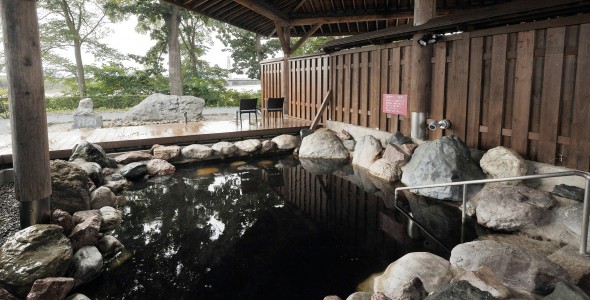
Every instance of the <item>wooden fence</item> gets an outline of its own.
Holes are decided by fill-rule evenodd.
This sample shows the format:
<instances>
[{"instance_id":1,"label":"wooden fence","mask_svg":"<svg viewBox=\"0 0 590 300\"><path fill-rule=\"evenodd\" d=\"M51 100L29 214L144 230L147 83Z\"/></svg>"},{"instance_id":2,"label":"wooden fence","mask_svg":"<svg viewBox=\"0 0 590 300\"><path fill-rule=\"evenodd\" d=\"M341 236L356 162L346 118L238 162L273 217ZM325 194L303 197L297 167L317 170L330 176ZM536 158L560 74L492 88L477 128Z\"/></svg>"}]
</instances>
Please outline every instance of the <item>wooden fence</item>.
<instances>
[{"instance_id":1,"label":"wooden fence","mask_svg":"<svg viewBox=\"0 0 590 300\"><path fill-rule=\"evenodd\" d=\"M446 118L452 122L452 128L444 131L429 132L430 139L453 134L464 140L469 147L486 150L500 145L514 149L525 158L551 164L557 164L588 171L590 166L590 15L569 17L502 27L447 36L432 46L432 71L431 98L429 118L438 119ZM290 116L311 120L322 96L329 88L334 92L328 116L333 120L392 132L398 130L409 136L410 124L406 117L381 113L381 98L384 93L408 94L410 82L411 40L386 45L366 47L333 53L328 55L290 59ZM281 83L265 72L269 64L263 64L263 89Z\"/></svg>"}]
</instances>

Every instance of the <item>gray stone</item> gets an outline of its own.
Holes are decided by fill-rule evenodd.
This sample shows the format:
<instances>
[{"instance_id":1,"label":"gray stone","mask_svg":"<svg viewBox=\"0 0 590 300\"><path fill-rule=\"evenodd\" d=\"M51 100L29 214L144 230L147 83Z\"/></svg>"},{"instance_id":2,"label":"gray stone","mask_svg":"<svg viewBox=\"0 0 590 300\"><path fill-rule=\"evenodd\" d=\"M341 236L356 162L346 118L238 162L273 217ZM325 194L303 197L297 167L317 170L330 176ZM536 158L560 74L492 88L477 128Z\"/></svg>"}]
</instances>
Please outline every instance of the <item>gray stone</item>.
<instances>
[{"instance_id":1,"label":"gray stone","mask_svg":"<svg viewBox=\"0 0 590 300\"><path fill-rule=\"evenodd\" d=\"M89 114L93 113L93 102L91 98L85 98L80 100L77 108L74 112L73 114L76 115L82 115Z\"/></svg>"},{"instance_id":2,"label":"gray stone","mask_svg":"<svg viewBox=\"0 0 590 300\"><path fill-rule=\"evenodd\" d=\"M583 214L583 203L576 203L571 205L561 205L556 209L554 209L555 217L555 222L563 225L572 232L578 237L578 241L582 234L581 230L582 226ZM589 241L590 239L590 231L588 234Z\"/></svg>"},{"instance_id":3,"label":"gray stone","mask_svg":"<svg viewBox=\"0 0 590 300\"><path fill-rule=\"evenodd\" d=\"M126 165L120 169L120 172L122 176L129 180L133 180L142 179L147 173L147 162L135 162Z\"/></svg>"},{"instance_id":4,"label":"gray stone","mask_svg":"<svg viewBox=\"0 0 590 300\"><path fill-rule=\"evenodd\" d=\"M455 220L461 220L461 212L454 207L433 199L424 197L405 191L403 192L408 201L412 215L418 224L422 225L427 231L443 241L449 241L449 243L457 243L455 241L457 236L456 233L461 231L461 222L456 222Z\"/></svg>"},{"instance_id":5,"label":"gray stone","mask_svg":"<svg viewBox=\"0 0 590 300\"><path fill-rule=\"evenodd\" d=\"M119 164L128 164L133 162L146 161L152 159L152 155L150 153L141 151L134 151L118 155L118 156L114 157L115 161Z\"/></svg>"},{"instance_id":6,"label":"gray stone","mask_svg":"<svg viewBox=\"0 0 590 300\"><path fill-rule=\"evenodd\" d=\"M81 159L77 159L72 162L73 163L77 165L86 172L87 176L92 180L95 185L96 186L100 186L104 183L104 179L102 173L102 169L98 163L92 162L88 162Z\"/></svg>"},{"instance_id":7,"label":"gray stone","mask_svg":"<svg viewBox=\"0 0 590 300\"><path fill-rule=\"evenodd\" d=\"M445 136L436 140L423 143L414 151L412 158L405 167L401 181L407 186L413 186L446 183L469 180L485 179L485 175L477 165L472 161L469 150L463 142L456 136ZM463 188L460 186L446 187L423 189L412 191L421 195L438 199L443 200L461 201ZM468 190L468 198L480 189L477 185L472 185Z\"/></svg>"},{"instance_id":8,"label":"gray stone","mask_svg":"<svg viewBox=\"0 0 590 300\"><path fill-rule=\"evenodd\" d=\"M102 116L95 113L90 113L92 114L82 114L78 115L74 114L73 116L73 120L72 129L87 128L101 128L103 124Z\"/></svg>"},{"instance_id":9,"label":"gray stone","mask_svg":"<svg viewBox=\"0 0 590 300\"><path fill-rule=\"evenodd\" d=\"M344 146L342 142L332 131L324 130L319 130L306 137L302 140L300 149L299 150L299 158L318 159L335 159L339 160L348 159L349 154L347 149Z\"/></svg>"},{"instance_id":10,"label":"gray stone","mask_svg":"<svg viewBox=\"0 0 590 300\"><path fill-rule=\"evenodd\" d=\"M342 143L347 150L351 152L355 150L356 142L357 141L350 139L352 140L343 140Z\"/></svg>"},{"instance_id":11,"label":"gray stone","mask_svg":"<svg viewBox=\"0 0 590 300\"><path fill-rule=\"evenodd\" d=\"M176 167L165 160L159 159L153 159L148 162L146 166L147 169L147 173L152 176L161 176L174 174L176 171Z\"/></svg>"},{"instance_id":12,"label":"gray stone","mask_svg":"<svg viewBox=\"0 0 590 300\"><path fill-rule=\"evenodd\" d=\"M369 169L370 174L388 182L398 181L400 178L402 173L399 165L392 163L386 159L382 158L374 162Z\"/></svg>"},{"instance_id":13,"label":"gray stone","mask_svg":"<svg viewBox=\"0 0 590 300\"><path fill-rule=\"evenodd\" d=\"M172 121L174 120L179 121L185 119L185 113L187 119L192 121L202 119L202 111L205 104L205 100L192 96L185 96L165 95L157 93L149 96L137 105L129 109L125 114L122 121L162 121L167 120Z\"/></svg>"},{"instance_id":14,"label":"gray stone","mask_svg":"<svg viewBox=\"0 0 590 300\"><path fill-rule=\"evenodd\" d=\"M529 228L534 227L548 223L550 216L549 209L556 205L556 200L548 193L524 186L496 185L491 186L487 186L483 189L470 201L475 208L478 223L485 227L498 230L511 231L515 231L524 228Z\"/></svg>"},{"instance_id":15,"label":"gray stone","mask_svg":"<svg viewBox=\"0 0 590 300\"><path fill-rule=\"evenodd\" d=\"M78 293L69 296L64 300L92 300L86 296L86 295Z\"/></svg>"},{"instance_id":16,"label":"gray stone","mask_svg":"<svg viewBox=\"0 0 590 300\"><path fill-rule=\"evenodd\" d=\"M343 141L346 140L352 140L353 138L351 134L347 131L343 129L339 132L337 132L335 133L337 137Z\"/></svg>"},{"instance_id":17,"label":"gray stone","mask_svg":"<svg viewBox=\"0 0 590 300\"><path fill-rule=\"evenodd\" d=\"M527 163L517 152L511 149L499 146L487 151L480 160L480 166L484 172L494 178L516 177L526 175L527 171ZM508 181L503 184L518 184L519 181Z\"/></svg>"},{"instance_id":18,"label":"gray stone","mask_svg":"<svg viewBox=\"0 0 590 300\"><path fill-rule=\"evenodd\" d=\"M66 277L54 277L41 279L36 280L33 285L31 290L27 296L26 300L37 300L60 299L64 299L66 295L70 292L74 285L74 279Z\"/></svg>"},{"instance_id":19,"label":"gray stone","mask_svg":"<svg viewBox=\"0 0 590 300\"><path fill-rule=\"evenodd\" d=\"M100 218L101 214L100 215L100 210L95 209L93 210L89 210L76 212L72 217L72 218L74 225L80 224L81 223L87 220L96 218Z\"/></svg>"},{"instance_id":20,"label":"gray stone","mask_svg":"<svg viewBox=\"0 0 590 300\"><path fill-rule=\"evenodd\" d=\"M284 134L276 137L271 140L276 144L278 149L283 150L291 150L296 148L300 146L301 142L301 140L299 136L290 135L286 134Z\"/></svg>"},{"instance_id":21,"label":"gray stone","mask_svg":"<svg viewBox=\"0 0 590 300\"><path fill-rule=\"evenodd\" d=\"M329 295L331 296L327 296L322 299L324 300L342 300L339 296L333 295Z\"/></svg>"},{"instance_id":22,"label":"gray stone","mask_svg":"<svg viewBox=\"0 0 590 300\"><path fill-rule=\"evenodd\" d=\"M371 300L372 294L373 293L365 292L355 292L347 297L346 300Z\"/></svg>"},{"instance_id":23,"label":"gray stone","mask_svg":"<svg viewBox=\"0 0 590 300\"><path fill-rule=\"evenodd\" d=\"M547 258L553 262L559 265L565 269L574 283L578 283L586 276L590 275L590 256L584 256L579 254L579 247L575 247L570 245L566 245L548 256Z\"/></svg>"},{"instance_id":24,"label":"gray stone","mask_svg":"<svg viewBox=\"0 0 590 300\"><path fill-rule=\"evenodd\" d=\"M389 265L383 274L375 278L373 289L376 292L381 292L393 299L398 299L402 291L400 288L417 277L420 279L426 292L432 292L449 283L452 278L452 273L450 269L450 263L446 260L436 255L425 252L414 252L405 255L393 263Z\"/></svg>"},{"instance_id":25,"label":"gray stone","mask_svg":"<svg viewBox=\"0 0 590 300\"><path fill-rule=\"evenodd\" d=\"M341 160L333 159L315 159L301 158L299 160L303 168L307 171L313 174L330 174L344 166L348 161L347 159L339 159Z\"/></svg>"},{"instance_id":26,"label":"gray stone","mask_svg":"<svg viewBox=\"0 0 590 300\"><path fill-rule=\"evenodd\" d=\"M101 252L104 257L111 257L115 255L119 252L124 249L124 245L114 237L110 235L105 235L104 237L99 240L96 246L99 251Z\"/></svg>"},{"instance_id":27,"label":"gray stone","mask_svg":"<svg viewBox=\"0 0 590 300\"><path fill-rule=\"evenodd\" d=\"M211 148L204 145L196 144L192 144L181 149L181 155L183 158L190 159L203 159L208 158L213 154L213 150Z\"/></svg>"},{"instance_id":28,"label":"gray stone","mask_svg":"<svg viewBox=\"0 0 590 300\"><path fill-rule=\"evenodd\" d=\"M84 210L88 210L90 207L90 194L88 186L89 179L86 172L76 165L62 160L54 160L50 162L50 166L52 190L51 201L51 210L60 209L72 214L77 211Z\"/></svg>"},{"instance_id":29,"label":"gray stone","mask_svg":"<svg viewBox=\"0 0 590 300\"><path fill-rule=\"evenodd\" d=\"M15 296L6 290L0 287L0 299L7 300L19 300Z\"/></svg>"},{"instance_id":30,"label":"gray stone","mask_svg":"<svg viewBox=\"0 0 590 300\"><path fill-rule=\"evenodd\" d=\"M107 187L99 187L91 193L91 201L90 205L91 209L99 209L105 206L115 206L116 200L116 195Z\"/></svg>"},{"instance_id":31,"label":"gray stone","mask_svg":"<svg viewBox=\"0 0 590 300\"><path fill-rule=\"evenodd\" d=\"M68 270L67 274L75 279L75 286L88 282L97 277L100 273L102 269L103 265L103 258L101 254L98 249L94 246L85 246L75 252L74 256L72 257L72 261Z\"/></svg>"},{"instance_id":32,"label":"gray stone","mask_svg":"<svg viewBox=\"0 0 590 300\"><path fill-rule=\"evenodd\" d=\"M381 292L377 292L372 295L371 300L393 300L382 293ZM416 297L412 298L412 296L408 297L410 298L401 298L404 299L422 299L423 297L420 298ZM419 281L419 280L417 277L416 279ZM426 296L425 294L424 297ZM421 285L421 282L420 283ZM423 291L423 288L422 289Z\"/></svg>"},{"instance_id":33,"label":"gray stone","mask_svg":"<svg viewBox=\"0 0 590 300\"><path fill-rule=\"evenodd\" d=\"M554 291L550 294L546 296L543 300L590 300L590 297L582 290L578 287L568 282L557 282Z\"/></svg>"},{"instance_id":34,"label":"gray stone","mask_svg":"<svg viewBox=\"0 0 590 300\"><path fill-rule=\"evenodd\" d=\"M493 300L498 298L493 297L490 293L482 291L477 288L473 286L467 281L458 281L446 286L441 289L436 291L432 294L425 298L425 300L463 300L467 299L472 300Z\"/></svg>"},{"instance_id":35,"label":"gray stone","mask_svg":"<svg viewBox=\"0 0 590 300\"><path fill-rule=\"evenodd\" d=\"M554 195L574 200L580 202L584 201L584 189L574 186L564 184L561 184L554 186L552 193Z\"/></svg>"},{"instance_id":36,"label":"gray stone","mask_svg":"<svg viewBox=\"0 0 590 300\"><path fill-rule=\"evenodd\" d=\"M474 271L482 267L487 267L494 273L497 278L505 283L509 287L523 290L539 294L547 294L553 289L556 282L568 279L568 274L562 267L552 262L545 257L532 250L519 248L513 245L489 240L475 241L458 245L452 250L450 260L451 264L455 267L470 271Z\"/></svg>"},{"instance_id":37,"label":"gray stone","mask_svg":"<svg viewBox=\"0 0 590 300\"><path fill-rule=\"evenodd\" d=\"M263 154L271 151L276 148L276 144L270 140L264 140L261 145L260 152L261 153Z\"/></svg>"},{"instance_id":38,"label":"gray stone","mask_svg":"<svg viewBox=\"0 0 590 300\"><path fill-rule=\"evenodd\" d=\"M301 139L302 139L309 135L313 133L314 132L310 129L308 128L304 128L300 130L300 135Z\"/></svg>"},{"instance_id":39,"label":"gray stone","mask_svg":"<svg viewBox=\"0 0 590 300\"><path fill-rule=\"evenodd\" d=\"M399 286L396 291L394 296L398 298L392 298L380 292L375 293L371 299L371 300L380 299L424 299L428 294L424 288L423 284L419 277L415 277L413 278L409 278ZM383 297L376 297L381 295Z\"/></svg>"},{"instance_id":40,"label":"gray stone","mask_svg":"<svg viewBox=\"0 0 590 300\"><path fill-rule=\"evenodd\" d=\"M412 142L411 138L404 136L401 132L397 131L387 138L387 144L392 145L396 145L411 144Z\"/></svg>"},{"instance_id":41,"label":"gray stone","mask_svg":"<svg viewBox=\"0 0 590 300\"><path fill-rule=\"evenodd\" d=\"M211 146L212 149L221 155L226 156L230 156L234 154L238 151L238 149L234 144L229 142L221 141Z\"/></svg>"},{"instance_id":42,"label":"gray stone","mask_svg":"<svg viewBox=\"0 0 590 300\"><path fill-rule=\"evenodd\" d=\"M120 225L122 218L122 212L112 207L106 206L100 209L101 217L101 223L100 232L104 232L112 230L118 226Z\"/></svg>"},{"instance_id":43,"label":"gray stone","mask_svg":"<svg viewBox=\"0 0 590 300\"><path fill-rule=\"evenodd\" d=\"M262 145L260 141L255 139L247 139L249 140L238 141L233 144L241 151L247 153L253 153L260 149Z\"/></svg>"},{"instance_id":44,"label":"gray stone","mask_svg":"<svg viewBox=\"0 0 590 300\"><path fill-rule=\"evenodd\" d=\"M17 291L17 295L26 294L37 279L49 277L58 277L64 275L72 258L72 248L70 242L62 233L62 227L55 225L33 225L17 232L4 243L0 248L0 285L13 288Z\"/></svg>"},{"instance_id":45,"label":"gray stone","mask_svg":"<svg viewBox=\"0 0 590 300\"><path fill-rule=\"evenodd\" d=\"M361 137L359 140L358 138L352 160L352 164L366 169L369 169L373 163L377 160L382 150L381 142L377 139L370 135Z\"/></svg>"},{"instance_id":46,"label":"gray stone","mask_svg":"<svg viewBox=\"0 0 590 300\"><path fill-rule=\"evenodd\" d=\"M67 236L68 235L69 235L74 226L73 220L71 215L67 212L59 209L55 209L57 210L54 210L51 216L51 224L54 224L62 227L63 229L63 234Z\"/></svg>"},{"instance_id":47,"label":"gray stone","mask_svg":"<svg viewBox=\"0 0 590 300\"><path fill-rule=\"evenodd\" d=\"M501 299L505 299L511 296L511 292L495 275L490 269L486 267L482 267L475 271L457 270L457 273L451 282L461 281L465 281L469 282L472 286L482 291L490 293L494 297Z\"/></svg>"},{"instance_id":48,"label":"gray stone","mask_svg":"<svg viewBox=\"0 0 590 300\"><path fill-rule=\"evenodd\" d=\"M117 164L115 160L109 157L107 157L105 152L100 145L90 143L86 141L82 141L73 149L73 153L69 160L70 162L78 159L82 159L88 162L94 162L99 164L103 168L107 167L112 168L116 168Z\"/></svg>"},{"instance_id":49,"label":"gray stone","mask_svg":"<svg viewBox=\"0 0 590 300\"><path fill-rule=\"evenodd\" d=\"M171 146L161 146L153 149L153 158L158 159L169 161L179 158L181 155L181 149L179 146L173 145Z\"/></svg>"},{"instance_id":50,"label":"gray stone","mask_svg":"<svg viewBox=\"0 0 590 300\"><path fill-rule=\"evenodd\" d=\"M127 189L132 186L132 182L129 181L123 177L119 174L116 174L121 177L120 178L116 180L107 180L107 181L103 186L108 188L115 193L117 193ZM146 169L147 171L147 166Z\"/></svg>"}]
</instances>

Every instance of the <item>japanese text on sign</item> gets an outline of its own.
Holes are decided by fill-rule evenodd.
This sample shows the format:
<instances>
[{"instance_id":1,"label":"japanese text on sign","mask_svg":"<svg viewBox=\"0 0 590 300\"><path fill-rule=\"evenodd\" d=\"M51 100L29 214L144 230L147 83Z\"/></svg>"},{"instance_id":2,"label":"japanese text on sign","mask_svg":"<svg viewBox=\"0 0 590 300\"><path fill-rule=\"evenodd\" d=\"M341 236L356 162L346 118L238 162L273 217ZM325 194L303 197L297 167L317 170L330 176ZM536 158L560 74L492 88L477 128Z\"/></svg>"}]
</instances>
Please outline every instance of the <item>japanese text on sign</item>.
<instances>
[{"instance_id":1,"label":"japanese text on sign","mask_svg":"<svg viewBox=\"0 0 590 300\"><path fill-rule=\"evenodd\" d=\"M389 114L397 114L407 116L407 110L408 112L407 103L407 95L395 94L383 94L382 103L382 112Z\"/></svg>"}]
</instances>

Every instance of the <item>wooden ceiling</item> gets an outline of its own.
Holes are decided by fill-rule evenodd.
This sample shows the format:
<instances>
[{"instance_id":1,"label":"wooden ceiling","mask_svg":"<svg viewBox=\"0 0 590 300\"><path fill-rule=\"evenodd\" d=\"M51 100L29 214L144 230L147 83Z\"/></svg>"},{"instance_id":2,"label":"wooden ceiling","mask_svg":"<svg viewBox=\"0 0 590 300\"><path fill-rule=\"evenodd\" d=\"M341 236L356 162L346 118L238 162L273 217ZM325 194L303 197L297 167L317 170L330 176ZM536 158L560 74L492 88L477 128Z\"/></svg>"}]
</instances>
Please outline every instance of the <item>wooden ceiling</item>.
<instances>
[{"instance_id":1,"label":"wooden ceiling","mask_svg":"<svg viewBox=\"0 0 590 300\"><path fill-rule=\"evenodd\" d=\"M400 25L411 24L413 19L413 1L409 0L166 0L166 1L217 20L266 36L277 37L277 25L289 30L288 35L295 37L303 37L307 35L320 36L340 36L355 35L395 27ZM507 0L437 0L437 16L457 13L467 9L479 8L500 3L511 2Z\"/></svg>"}]
</instances>

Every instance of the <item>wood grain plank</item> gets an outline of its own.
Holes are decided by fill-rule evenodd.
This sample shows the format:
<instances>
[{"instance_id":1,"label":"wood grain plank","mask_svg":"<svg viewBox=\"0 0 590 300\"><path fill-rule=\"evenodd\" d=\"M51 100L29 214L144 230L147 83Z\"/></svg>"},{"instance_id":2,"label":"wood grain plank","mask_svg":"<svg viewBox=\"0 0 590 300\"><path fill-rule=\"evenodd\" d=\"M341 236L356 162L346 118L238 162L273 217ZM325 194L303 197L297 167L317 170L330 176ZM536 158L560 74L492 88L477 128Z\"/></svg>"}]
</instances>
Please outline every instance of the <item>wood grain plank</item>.
<instances>
[{"instance_id":1,"label":"wood grain plank","mask_svg":"<svg viewBox=\"0 0 590 300\"><path fill-rule=\"evenodd\" d=\"M368 127L368 112L369 90L369 52L361 52L361 78L360 82L361 86L360 103L361 103L360 108L360 126Z\"/></svg>"},{"instance_id":2,"label":"wood grain plank","mask_svg":"<svg viewBox=\"0 0 590 300\"><path fill-rule=\"evenodd\" d=\"M492 53L492 60L490 80L490 91L489 106L487 107L488 115L487 125L490 131L482 138L483 146L487 149L502 145L501 144L501 134L505 93L506 60L507 40L508 36L505 34L493 36Z\"/></svg>"},{"instance_id":3,"label":"wood grain plank","mask_svg":"<svg viewBox=\"0 0 590 300\"><path fill-rule=\"evenodd\" d=\"M568 159L568 166L574 168L585 171L589 171L590 159L590 134L587 132L590 127L590 96L590 24L580 25L578 47L576 78L574 98L574 111L572 116L571 135L571 153Z\"/></svg>"},{"instance_id":4,"label":"wood grain plank","mask_svg":"<svg viewBox=\"0 0 590 300\"><path fill-rule=\"evenodd\" d=\"M351 116L350 123L354 125L358 125L359 119L359 80L360 76L359 59L360 61L359 53L352 53L352 62L351 71L352 75L351 80L352 87L351 94Z\"/></svg>"},{"instance_id":5,"label":"wood grain plank","mask_svg":"<svg viewBox=\"0 0 590 300\"><path fill-rule=\"evenodd\" d=\"M390 50L391 63L390 66L390 92L396 94L401 94L401 81L400 77L401 63L401 47L395 47ZM388 130L391 132L399 131L399 115L391 115L389 122Z\"/></svg>"},{"instance_id":6,"label":"wood grain plank","mask_svg":"<svg viewBox=\"0 0 590 300\"><path fill-rule=\"evenodd\" d=\"M380 94L380 87L381 65L381 58L380 51L377 49L371 52L371 68L370 72L371 76L370 85L370 89L369 110L370 114L369 119L369 127L375 129L379 128L379 120L380 106L381 102L379 92Z\"/></svg>"},{"instance_id":7,"label":"wood grain plank","mask_svg":"<svg viewBox=\"0 0 590 300\"><path fill-rule=\"evenodd\" d=\"M435 44L434 55L435 56L433 70L432 101L431 105L430 118L438 120L442 119L444 117L445 97L446 76L447 64L447 42L440 42ZM443 135L441 130L429 131L429 139L435 139Z\"/></svg>"},{"instance_id":8,"label":"wood grain plank","mask_svg":"<svg viewBox=\"0 0 590 300\"><path fill-rule=\"evenodd\" d=\"M511 147L523 157L527 157L528 149L528 143L529 121L531 101L532 85L533 71L534 61L533 56L535 47L534 43L535 39L535 31L527 31L518 33L518 35L514 95L512 121L512 128Z\"/></svg>"},{"instance_id":9,"label":"wood grain plank","mask_svg":"<svg viewBox=\"0 0 590 300\"><path fill-rule=\"evenodd\" d=\"M403 60L402 75L401 94L409 95L412 78L411 77L411 65L412 55L411 46L405 46L402 51L403 51ZM410 136L411 130L411 124L410 120L409 115L406 117L400 118L400 132L406 136ZM412 100L408 99L408 103ZM407 114L410 114L409 110Z\"/></svg>"},{"instance_id":10,"label":"wood grain plank","mask_svg":"<svg viewBox=\"0 0 590 300\"><path fill-rule=\"evenodd\" d=\"M390 62L389 53L389 49L383 47L380 52L381 52L381 63L380 67L381 77L379 97L379 129L387 132L387 114L384 113L382 109L383 102L382 101L382 95L388 93L389 75L390 75L389 68Z\"/></svg>"},{"instance_id":11,"label":"wood grain plank","mask_svg":"<svg viewBox=\"0 0 590 300\"><path fill-rule=\"evenodd\" d=\"M445 134L453 134L464 140L466 136L467 110L468 86L469 56L470 41L468 32L463 34L463 39L454 41L453 62L453 67L452 86L454 90L452 99L447 99L448 104L447 109L447 117L452 123L451 128Z\"/></svg>"},{"instance_id":12,"label":"wood grain plank","mask_svg":"<svg viewBox=\"0 0 590 300\"><path fill-rule=\"evenodd\" d=\"M351 97L351 68L352 58L351 54L346 54L344 60L344 76L343 81L344 79L343 102L342 108L343 110L343 123L350 123L350 119Z\"/></svg>"},{"instance_id":13,"label":"wood grain plank","mask_svg":"<svg viewBox=\"0 0 590 300\"><path fill-rule=\"evenodd\" d=\"M556 156L558 129L559 127L559 117L562 86L563 63L564 59L565 33L565 27L547 28L543 81L543 91L541 103L541 115L539 149L538 159L540 162L553 163Z\"/></svg>"}]
</instances>

